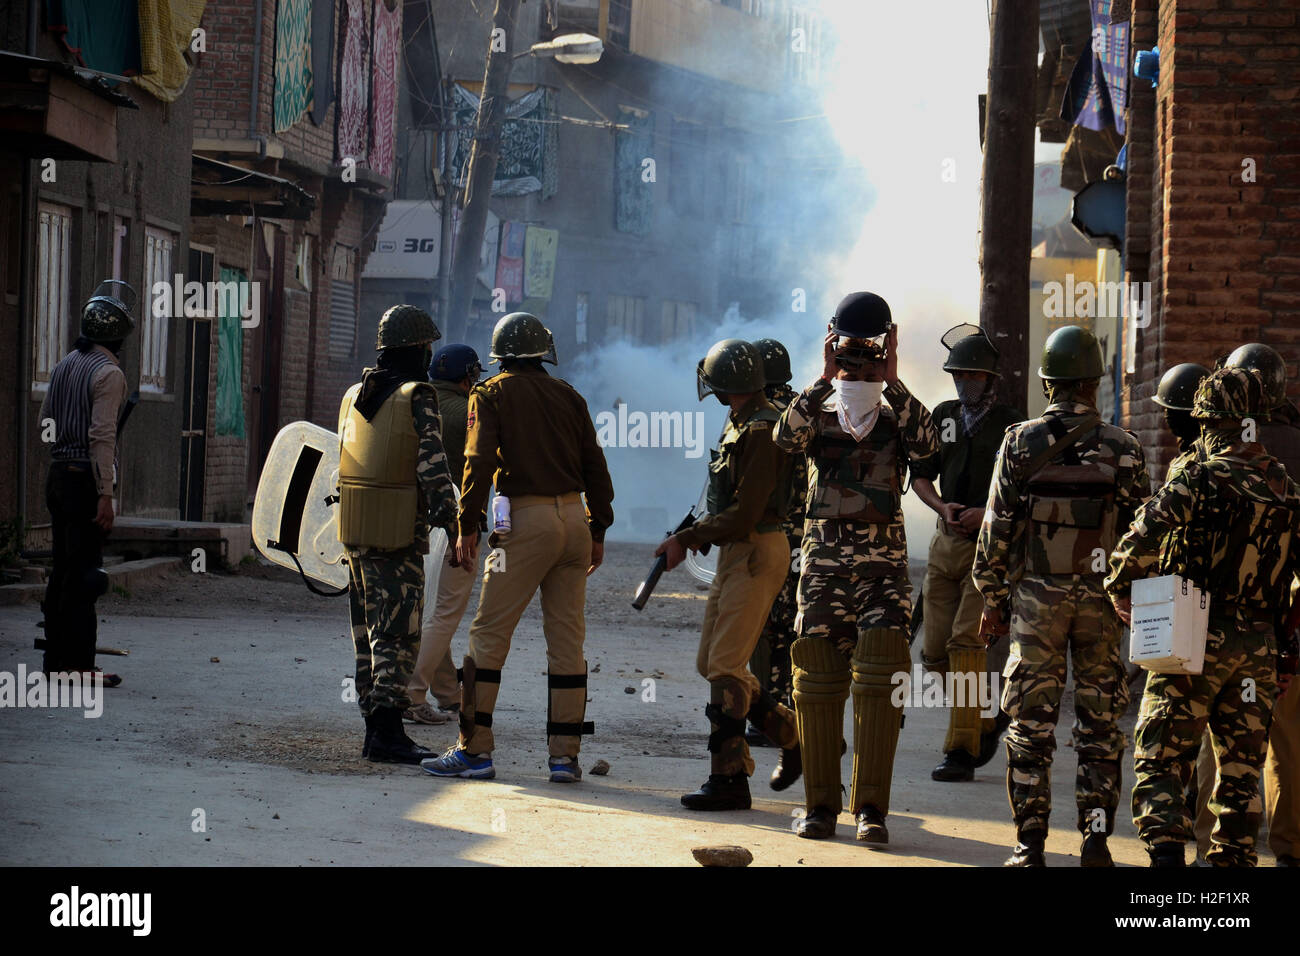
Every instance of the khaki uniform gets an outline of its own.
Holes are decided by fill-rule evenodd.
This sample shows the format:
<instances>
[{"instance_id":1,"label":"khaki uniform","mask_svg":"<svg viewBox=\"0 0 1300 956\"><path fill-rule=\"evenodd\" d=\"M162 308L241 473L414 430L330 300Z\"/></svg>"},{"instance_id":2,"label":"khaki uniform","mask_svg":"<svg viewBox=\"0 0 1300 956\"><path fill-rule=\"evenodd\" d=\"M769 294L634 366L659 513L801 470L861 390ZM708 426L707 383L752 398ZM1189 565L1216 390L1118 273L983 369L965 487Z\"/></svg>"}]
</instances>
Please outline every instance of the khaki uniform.
<instances>
[{"instance_id":1,"label":"khaki uniform","mask_svg":"<svg viewBox=\"0 0 1300 956\"><path fill-rule=\"evenodd\" d=\"M809 481L798 597L797 640L792 650L795 701L803 760L806 808L820 807L838 813L842 808L840 772L844 704L851 692L854 700L854 754L851 811L855 814L868 805L887 815L902 709L891 702L895 674L910 672L911 587L907 574L907 547L901 505L904 478L911 464L939 453L939 446L928 409L899 382L886 386L875 426L860 442L844 431L827 403L834 387L821 378L792 401L779 423L776 442L786 452L807 454Z\"/></svg>"},{"instance_id":2,"label":"khaki uniform","mask_svg":"<svg viewBox=\"0 0 1300 956\"><path fill-rule=\"evenodd\" d=\"M950 527L940 518L930 546L923 592L925 627L921 661L930 671L985 674L990 656L978 633L984 604L970 571L975 557L977 532L968 535L958 527ZM940 454L916 464L914 476L938 481L943 502L984 509L998 449L1007 427L1023 420L1024 415L1009 406L996 404L989 408L973 435L967 432L960 401L951 400L938 404L931 415L940 438ZM990 730L995 718L982 718L978 700L967 700L953 705L943 752L964 749L973 757L979 756L981 732Z\"/></svg>"},{"instance_id":3,"label":"khaki uniform","mask_svg":"<svg viewBox=\"0 0 1300 956\"><path fill-rule=\"evenodd\" d=\"M534 595L540 590L544 634L547 646L549 699L546 730L550 756L578 756L581 735L594 731L585 718L587 676L583 648L585 641L585 585L593 541L601 541L613 518L611 481L585 400L568 383L548 375L540 366L523 362L475 387L470 395L459 528L462 535L477 535L490 485L510 500L512 529L507 535L490 534L478 610L469 632L469 652L462 669L460 746L472 754L489 753L494 749L493 712L514 628Z\"/></svg>"},{"instance_id":4,"label":"khaki uniform","mask_svg":"<svg viewBox=\"0 0 1300 956\"><path fill-rule=\"evenodd\" d=\"M451 565L455 544L454 536L449 542L436 583L436 603L432 619L422 627L420 649L409 691L413 706L425 703L428 694L434 695L437 707L445 708L459 705L459 682L450 649L452 640L467 607L476 577L472 571ZM455 481L463 480L468 397L451 383L436 380L433 384L438 400L442 439L450 473ZM432 584L426 581L426 595Z\"/></svg>"},{"instance_id":5,"label":"khaki uniform","mask_svg":"<svg viewBox=\"0 0 1300 956\"><path fill-rule=\"evenodd\" d=\"M793 712L766 693L748 666L773 602L786 579L789 563L788 541L781 527L788 502L791 461L772 443L772 430L779 413L761 393L737 412L732 412L710 467L708 514L677 536L683 547L719 546L717 570L708 597L697 656L697 671L709 682L711 695L706 710L713 728L709 741L713 775L753 775L754 766L744 734L747 717L780 747L791 749L797 742Z\"/></svg>"},{"instance_id":6,"label":"khaki uniform","mask_svg":"<svg viewBox=\"0 0 1300 956\"><path fill-rule=\"evenodd\" d=\"M1075 400L1050 403L1043 416L1008 429L999 453L972 572L987 607L998 609L1010 626L1011 648L1004 674L1002 709L1014 719L1007 733L1007 788L1019 839L1046 832L1051 809L1050 771L1069 656L1075 685L1074 749L1078 764L1075 789L1079 831L1087 832L1113 832L1125 738L1117 723L1129 700L1126 670L1119 654L1121 623L1102 587L1106 557L1150 489L1143 451L1138 439L1122 429L1100 421L1095 407ZM1030 473L1031 462L1051 445L1090 419L1095 424L1073 444Z\"/></svg>"}]
</instances>

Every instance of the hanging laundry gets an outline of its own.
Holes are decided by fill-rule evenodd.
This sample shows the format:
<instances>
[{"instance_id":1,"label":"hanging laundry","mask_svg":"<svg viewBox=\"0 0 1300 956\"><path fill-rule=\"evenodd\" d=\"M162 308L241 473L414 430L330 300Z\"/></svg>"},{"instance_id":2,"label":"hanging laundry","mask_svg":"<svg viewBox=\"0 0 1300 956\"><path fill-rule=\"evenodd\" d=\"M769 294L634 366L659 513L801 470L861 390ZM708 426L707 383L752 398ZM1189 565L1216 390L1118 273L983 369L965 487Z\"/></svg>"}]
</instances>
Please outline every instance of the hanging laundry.
<instances>
[{"instance_id":1,"label":"hanging laundry","mask_svg":"<svg viewBox=\"0 0 1300 956\"><path fill-rule=\"evenodd\" d=\"M368 34L363 0L346 0L346 26L343 31L344 37L340 71L339 107L337 125L337 159L341 162L348 157L360 164L366 160L368 153L369 72L366 67L367 59Z\"/></svg>"},{"instance_id":2,"label":"hanging laundry","mask_svg":"<svg viewBox=\"0 0 1300 956\"><path fill-rule=\"evenodd\" d=\"M1127 106L1130 25L1128 21L1112 22L1111 14L1112 0L1091 0L1092 35L1090 45L1080 55L1065 90L1060 115L1063 120L1093 130L1113 128L1123 136L1126 129L1124 112Z\"/></svg>"},{"instance_id":3,"label":"hanging laundry","mask_svg":"<svg viewBox=\"0 0 1300 956\"><path fill-rule=\"evenodd\" d=\"M312 100L311 39L311 0L279 0L276 20L273 109L274 131L278 133L293 127L309 109Z\"/></svg>"},{"instance_id":4,"label":"hanging laundry","mask_svg":"<svg viewBox=\"0 0 1300 956\"><path fill-rule=\"evenodd\" d=\"M375 0L374 38L372 59L373 67L373 90L371 114L371 141L370 168L381 175L392 178L395 166L396 130L398 98L398 80L401 68L401 32L402 22L401 5L395 3L392 11L388 8L386 0Z\"/></svg>"}]
</instances>

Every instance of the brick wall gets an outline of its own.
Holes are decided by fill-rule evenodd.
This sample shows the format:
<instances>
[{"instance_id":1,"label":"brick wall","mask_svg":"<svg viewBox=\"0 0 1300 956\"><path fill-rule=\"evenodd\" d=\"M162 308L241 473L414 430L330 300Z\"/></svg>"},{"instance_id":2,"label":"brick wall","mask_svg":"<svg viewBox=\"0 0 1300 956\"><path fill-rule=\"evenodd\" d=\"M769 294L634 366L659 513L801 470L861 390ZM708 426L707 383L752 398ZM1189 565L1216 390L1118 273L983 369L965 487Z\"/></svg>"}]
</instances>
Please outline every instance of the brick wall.
<instances>
[{"instance_id":1,"label":"brick wall","mask_svg":"<svg viewBox=\"0 0 1300 956\"><path fill-rule=\"evenodd\" d=\"M1192 361L1208 366L1241 343L1260 340L1277 348L1289 361L1293 398L1300 393L1300 238L1300 120L1295 113L1300 94L1300 0L1160 0L1134 4L1135 49L1161 48L1161 72L1153 103L1145 81L1137 80L1130 118L1129 237L1134 240L1128 265L1130 280L1150 279L1154 304L1151 325L1138 333L1135 374L1126 376L1126 421L1149 450L1153 474L1162 475L1173 447L1151 398L1162 371L1177 363ZM1141 234L1144 217L1149 239Z\"/></svg>"}]
</instances>

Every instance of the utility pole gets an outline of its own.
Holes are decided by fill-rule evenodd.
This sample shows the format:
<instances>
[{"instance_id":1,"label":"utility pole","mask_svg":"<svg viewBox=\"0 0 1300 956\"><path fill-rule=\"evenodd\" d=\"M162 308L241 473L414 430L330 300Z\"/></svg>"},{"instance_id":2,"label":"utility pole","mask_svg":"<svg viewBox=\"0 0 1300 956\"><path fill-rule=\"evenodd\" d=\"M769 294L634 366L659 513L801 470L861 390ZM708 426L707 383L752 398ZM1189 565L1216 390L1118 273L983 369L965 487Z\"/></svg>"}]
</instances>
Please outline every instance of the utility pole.
<instances>
[{"instance_id":1,"label":"utility pole","mask_svg":"<svg viewBox=\"0 0 1300 956\"><path fill-rule=\"evenodd\" d=\"M1022 409L1027 406L1030 239L1032 234L1033 162L1035 131L1035 85L1039 39L1039 13L1037 0L1025 3L992 0L990 57L982 179L980 262L981 276L980 323L1001 353L1003 401Z\"/></svg>"},{"instance_id":2,"label":"utility pole","mask_svg":"<svg viewBox=\"0 0 1300 956\"><path fill-rule=\"evenodd\" d=\"M449 339L462 342L466 336L469 312L485 229L490 195L497 165L501 133L507 106L507 95L515 27L520 0L497 0L486 62L482 96L477 114L452 275L451 308L446 318Z\"/></svg>"},{"instance_id":3,"label":"utility pole","mask_svg":"<svg viewBox=\"0 0 1300 956\"><path fill-rule=\"evenodd\" d=\"M449 108L451 80L450 76L441 79L441 119L439 133L439 143L441 150L441 176L443 188L441 203L441 212L438 283L438 321L450 338L452 246L453 233L452 224L452 211L455 194L452 167L452 153L450 133L453 126L453 114ZM449 340L463 341L463 335Z\"/></svg>"}]
</instances>

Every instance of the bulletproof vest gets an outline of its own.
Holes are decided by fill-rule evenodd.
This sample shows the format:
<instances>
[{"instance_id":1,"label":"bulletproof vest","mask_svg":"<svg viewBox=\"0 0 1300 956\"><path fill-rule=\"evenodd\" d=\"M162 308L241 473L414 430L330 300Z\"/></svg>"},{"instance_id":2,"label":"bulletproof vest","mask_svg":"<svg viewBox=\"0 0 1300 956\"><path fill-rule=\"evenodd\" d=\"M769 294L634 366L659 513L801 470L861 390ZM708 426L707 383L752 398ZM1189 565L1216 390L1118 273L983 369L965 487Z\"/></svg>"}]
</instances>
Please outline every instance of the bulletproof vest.
<instances>
[{"instance_id":1,"label":"bulletproof vest","mask_svg":"<svg viewBox=\"0 0 1300 956\"><path fill-rule=\"evenodd\" d=\"M1119 463L1109 443L1091 441L1095 431L1085 435L1028 478L1026 555L1025 572L1039 575L1082 575L1103 578L1107 570L1106 557L1098 561L1098 548L1103 556L1109 555L1117 543L1115 498ZM1055 414L1044 418L1052 442L1058 440L1070 430ZM1101 453L1085 461L1079 451L1094 444Z\"/></svg>"},{"instance_id":2,"label":"bulletproof vest","mask_svg":"<svg viewBox=\"0 0 1300 956\"><path fill-rule=\"evenodd\" d=\"M875 426L865 439L858 441L842 429L834 412L821 410L820 429L806 451L811 466L807 518L855 520L875 524L891 524L900 507L906 460L900 450L901 435L893 408L882 405Z\"/></svg>"},{"instance_id":3,"label":"bulletproof vest","mask_svg":"<svg viewBox=\"0 0 1300 956\"><path fill-rule=\"evenodd\" d=\"M418 440L412 417L412 398L418 387L429 387L426 383L406 382L382 404L369 422L354 407L361 383L352 386L345 395L340 412L339 429L341 444L339 476L340 497L339 538L346 547L389 549L406 547L414 542L419 499L416 471Z\"/></svg>"},{"instance_id":4,"label":"bulletproof vest","mask_svg":"<svg viewBox=\"0 0 1300 956\"><path fill-rule=\"evenodd\" d=\"M767 421L773 429L781 414L769 404L760 404L750 417L738 425L728 416L728 421L718 448L711 451L710 473L706 497L707 512L715 516L733 504L741 476L737 474L736 446L740 438L752 422ZM790 456L782 455L780 469L775 486L764 509L765 514L774 513L783 519L788 513L792 488Z\"/></svg>"},{"instance_id":5,"label":"bulletproof vest","mask_svg":"<svg viewBox=\"0 0 1300 956\"><path fill-rule=\"evenodd\" d=\"M1247 487L1241 480L1242 474L1258 469L1253 463L1228 456L1218 456L1213 466L1206 462L1201 449L1198 458L1202 464L1193 516L1189 525L1181 530L1180 553L1170 555L1171 568L1162 567L1162 571L1185 569L1188 577L1211 593L1213 602L1268 610L1287 606L1290 582L1283 572L1288 567L1296 512L1287 500L1280 500L1265 486Z\"/></svg>"}]
</instances>

